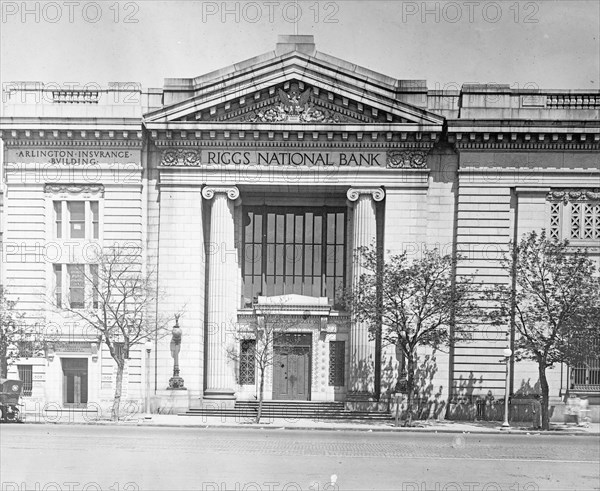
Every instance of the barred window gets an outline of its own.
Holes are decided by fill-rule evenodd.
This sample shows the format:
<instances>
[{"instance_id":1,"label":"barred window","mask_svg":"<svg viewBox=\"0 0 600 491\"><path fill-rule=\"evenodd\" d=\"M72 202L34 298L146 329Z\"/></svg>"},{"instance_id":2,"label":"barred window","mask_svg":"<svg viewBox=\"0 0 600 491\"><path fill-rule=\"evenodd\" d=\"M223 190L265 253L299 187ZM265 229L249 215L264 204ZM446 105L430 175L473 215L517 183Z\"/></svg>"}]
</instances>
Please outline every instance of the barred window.
<instances>
[{"instance_id":1,"label":"barred window","mask_svg":"<svg viewBox=\"0 0 600 491\"><path fill-rule=\"evenodd\" d=\"M243 340L240 344L239 380L240 385L255 385L255 358L256 340Z\"/></svg>"},{"instance_id":2,"label":"barred window","mask_svg":"<svg viewBox=\"0 0 600 491\"><path fill-rule=\"evenodd\" d=\"M555 190L550 192L547 198L550 202L549 232L551 238L559 240L585 241L600 239L600 195L597 191L582 189L578 190Z\"/></svg>"},{"instance_id":3,"label":"barred window","mask_svg":"<svg viewBox=\"0 0 600 491\"><path fill-rule=\"evenodd\" d=\"M591 391L600 391L600 359L597 355L593 355L587 357L579 363L570 367L570 387L572 390ZM600 350L600 340L595 339L592 343L591 353L598 353Z\"/></svg>"},{"instance_id":4,"label":"barred window","mask_svg":"<svg viewBox=\"0 0 600 491\"><path fill-rule=\"evenodd\" d=\"M344 386L345 382L345 341L330 341L329 346L329 386Z\"/></svg>"},{"instance_id":5,"label":"barred window","mask_svg":"<svg viewBox=\"0 0 600 491\"><path fill-rule=\"evenodd\" d=\"M18 365L18 370L19 378L23 383L23 396L32 396L32 365Z\"/></svg>"}]
</instances>

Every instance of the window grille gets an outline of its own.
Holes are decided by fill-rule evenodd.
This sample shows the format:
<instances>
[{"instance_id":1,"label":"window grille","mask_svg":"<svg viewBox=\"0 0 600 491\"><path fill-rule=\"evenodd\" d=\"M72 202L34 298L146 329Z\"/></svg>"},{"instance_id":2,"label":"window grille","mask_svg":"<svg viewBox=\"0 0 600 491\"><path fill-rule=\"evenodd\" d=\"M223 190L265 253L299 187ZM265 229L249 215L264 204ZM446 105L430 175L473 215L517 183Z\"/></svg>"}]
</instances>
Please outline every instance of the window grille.
<instances>
[{"instance_id":1,"label":"window grille","mask_svg":"<svg viewBox=\"0 0 600 491\"><path fill-rule=\"evenodd\" d=\"M243 340L240 344L240 356L239 371L240 385L255 385L255 358L256 340Z\"/></svg>"},{"instance_id":2,"label":"window grille","mask_svg":"<svg viewBox=\"0 0 600 491\"><path fill-rule=\"evenodd\" d=\"M600 239L600 194L595 190L587 190L555 190L550 192L547 197L550 202L549 232L550 238L559 240L566 239L573 241L592 241Z\"/></svg>"},{"instance_id":3,"label":"window grille","mask_svg":"<svg viewBox=\"0 0 600 491\"><path fill-rule=\"evenodd\" d=\"M330 341L329 346L329 386L345 386L345 341Z\"/></svg>"},{"instance_id":4,"label":"window grille","mask_svg":"<svg viewBox=\"0 0 600 491\"><path fill-rule=\"evenodd\" d=\"M18 365L19 378L23 383L23 396L32 396L32 379L33 381L32 375L33 371L32 369L32 365Z\"/></svg>"},{"instance_id":5,"label":"window grille","mask_svg":"<svg viewBox=\"0 0 600 491\"><path fill-rule=\"evenodd\" d=\"M560 203L552 203L550 210L550 237L553 239L560 239Z\"/></svg>"}]
</instances>

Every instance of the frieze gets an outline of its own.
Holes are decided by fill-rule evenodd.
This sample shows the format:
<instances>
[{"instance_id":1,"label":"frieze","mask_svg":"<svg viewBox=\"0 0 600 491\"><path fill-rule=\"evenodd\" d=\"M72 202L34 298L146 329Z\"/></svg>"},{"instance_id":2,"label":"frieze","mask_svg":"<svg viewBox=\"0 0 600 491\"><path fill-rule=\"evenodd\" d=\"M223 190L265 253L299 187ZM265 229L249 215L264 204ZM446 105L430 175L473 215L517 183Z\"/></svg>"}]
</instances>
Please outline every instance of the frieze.
<instances>
[{"instance_id":1,"label":"frieze","mask_svg":"<svg viewBox=\"0 0 600 491\"><path fill-rule=\"evenodd\" d=\"M69 194L74 195L85 194L94 195L99 194L102 198L104 195L104 186L101 184L45 184L45 193L50 194Z\"/></svg>"},{"instance_id":2,"label":"frieze","mask_svg":"<svg viewBox=\"0 0 600 491\"><path fill-rule=\"evenodd\" d=\"M398 169L422 169L427 167L427 154L421 151L407 150L402 151L388 151L387 156L387 168Z\"/></svg>"},{"instance_id":3,"label":"frieze","mask_svg":"<svg viewBox=\"0 0 600 491\"><path fill-rule=\"evenodd\" d=\"M199 166L201 162L201 154L199 150L193 149L169 149L162 152L161 165L168 166Z\"/></svg>"},{"instance_id":4,"label":"frieze","mask_svg":"<svg viewBox=\"0 0 600 491\"><path fill-rule=\"evenodd\" d=\"M260 109L249 114L243 117L241 121L253 123L259 122L268 123L322 123L329 124L346 122L344 117L328 109L316 107L311 100L311 90L309 89L301 93L296 91L287 93L281 89L278 90L279 100L274 104L264 109Z\"/></svg>"},{"instance_id":5,"label":"frieze","mask_svg":"<svg viewBox=\"0 0 600 491\"><path fill-rule=\"evenodd\" d=\"M552 190L547 194L546 199L552 202L562 202L566 203L573 202L600 201L600 189L595 188L593 189L560 189Z\"/></svg>"}]
</instances>

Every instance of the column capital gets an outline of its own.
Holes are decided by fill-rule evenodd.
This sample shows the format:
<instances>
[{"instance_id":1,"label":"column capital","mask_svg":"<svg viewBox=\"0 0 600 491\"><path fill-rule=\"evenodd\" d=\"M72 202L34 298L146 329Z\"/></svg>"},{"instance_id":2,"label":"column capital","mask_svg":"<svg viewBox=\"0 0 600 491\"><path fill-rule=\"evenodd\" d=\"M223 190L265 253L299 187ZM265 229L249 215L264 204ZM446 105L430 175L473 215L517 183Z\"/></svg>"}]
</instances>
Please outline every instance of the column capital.
<instances>
[{"instance_id":1,"label":"column capital","mask_svg":"<svg viewBox=\"0 0 600 491\"><path fill-rule=\"evenodd\" d=\"M238 199L240 195L239 189L235 186L205 186L202 190L202 194L203 198L209 200L213 198L215 194L222 193L226 194L230 200L234 201Z\"/></svg>"},{"instance_id":2,"label":"column capital","mask_svg":"<svg viewBox=\"0 0 600 491\"><path fill-rule=\"evenodd\" d=\"M371 195L374 201L379 202L383 200L385 196L385 192L382 188L368 187L363 188L350 188L347 192L347 197L349 201L354 202L358 200L361 195Z\"/></svg>"}]
</instances>

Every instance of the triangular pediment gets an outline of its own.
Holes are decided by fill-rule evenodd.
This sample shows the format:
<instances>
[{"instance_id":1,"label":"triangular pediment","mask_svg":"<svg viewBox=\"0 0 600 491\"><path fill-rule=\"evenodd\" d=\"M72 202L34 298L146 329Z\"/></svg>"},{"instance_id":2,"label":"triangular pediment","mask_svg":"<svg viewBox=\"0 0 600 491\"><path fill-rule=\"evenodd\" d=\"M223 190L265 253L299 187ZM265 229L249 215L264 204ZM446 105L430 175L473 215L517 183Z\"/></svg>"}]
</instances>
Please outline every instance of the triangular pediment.
<instances>
[{"instance_id":1,"label":"triangular pediment","mask_svg":"<svg viewBox=\"0 0 600 491\"><path fill-rule=\"evenodd\" d=\"M254 123L274 123L283 124L287 123L338 124L415 123L405 117L389 112L382 111L370 105L350 99L329 90L322 90L318 87L296 80L292 80L230 100L218 105L209 107L204 111L194 111L171 121Z\"/></svg>"},{"instance_id":2,"label":"triangular pediment","mask_svg":"<svg viewBox=\"0 0 600 491\"><path fill-rule=\"evenodd\" d=\"M188 123L202 124L227 123L246 124L377 125L443 125L443 118L420 107L403 101L399 94L401 82L316 52L313 56L298 51L274 57L261 56L198 78L187 80L179 86L165 87L165 99L171 102L162 107L145 115L145 123L151 126L162 123Z\"/></svg>"}]
</instances>

